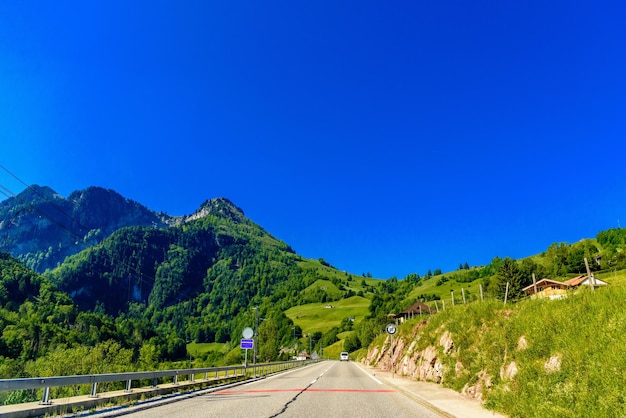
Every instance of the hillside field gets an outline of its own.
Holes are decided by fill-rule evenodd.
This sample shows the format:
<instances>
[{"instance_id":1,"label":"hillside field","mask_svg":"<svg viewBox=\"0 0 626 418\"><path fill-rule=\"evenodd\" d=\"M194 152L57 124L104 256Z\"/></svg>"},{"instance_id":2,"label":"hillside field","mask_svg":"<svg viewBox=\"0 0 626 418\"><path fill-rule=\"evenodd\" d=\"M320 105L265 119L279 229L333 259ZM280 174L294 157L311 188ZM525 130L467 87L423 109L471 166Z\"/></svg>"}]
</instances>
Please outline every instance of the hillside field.
<instances>
[{"instance_id":1,"label":"hillside field","mask_svg":"<svg viewBox=\"0 0 626 418\"><path fill-rule=\"evenodd\" d=\"M312 333L317 331L326 332L335 326L339 326L342 320L346 318L354 318L355 324L358 323L368 315L369 299L357 296L354 296L343 300L324 303L314 303L293 307L285 311L285 315L289 318L306 333Z\"/></svg>"}]
</instances>

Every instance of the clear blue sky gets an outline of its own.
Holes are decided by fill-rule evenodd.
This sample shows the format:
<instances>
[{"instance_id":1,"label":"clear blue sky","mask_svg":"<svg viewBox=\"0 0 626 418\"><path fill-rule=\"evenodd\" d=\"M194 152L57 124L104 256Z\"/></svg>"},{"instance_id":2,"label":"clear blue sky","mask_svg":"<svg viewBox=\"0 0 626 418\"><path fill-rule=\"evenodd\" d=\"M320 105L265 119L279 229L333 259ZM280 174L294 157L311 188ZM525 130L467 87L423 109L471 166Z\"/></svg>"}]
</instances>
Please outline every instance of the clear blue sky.
<instances>
[{"instance_id":1,"label":"clear blue sky","mask_svg":"<svg viewBox=\"0 0 626 418\"><path fill-rule=\"evenodd\" d=\"M626 222L626 7L623 1L393 1L59 1L0 1L0 163L29 184L48 185L62 195L94 185L112 189L151 208L174 215L191 214L206 198L228 197L252 219L307 258L323 258L340 269L385 278L433 269L454 270L462 263L485 265L495 256L520 258L540 252L554 242L574 242ZM17 193L25 187L0 171L0 184Z\"/></svg>"}]
</instances>

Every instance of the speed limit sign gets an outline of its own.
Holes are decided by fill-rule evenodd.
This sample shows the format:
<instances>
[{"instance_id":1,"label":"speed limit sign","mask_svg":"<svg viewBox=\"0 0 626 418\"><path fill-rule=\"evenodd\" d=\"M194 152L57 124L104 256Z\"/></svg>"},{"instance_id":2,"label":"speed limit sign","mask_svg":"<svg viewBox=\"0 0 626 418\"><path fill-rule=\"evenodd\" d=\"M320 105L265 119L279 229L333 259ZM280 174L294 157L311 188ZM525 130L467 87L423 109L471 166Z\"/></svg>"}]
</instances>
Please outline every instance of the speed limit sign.
<instances>
[{"instance_id":1,"label":"speed limit sign","mask_svg":"<svg viewBox=\"0 0 626 418\"><path fill-rule=\"evenodd\" d=\"M391 335L395 334L397 329L395 324L391 323L386 326L386 332Z\"/></svg>"}]
</instances>

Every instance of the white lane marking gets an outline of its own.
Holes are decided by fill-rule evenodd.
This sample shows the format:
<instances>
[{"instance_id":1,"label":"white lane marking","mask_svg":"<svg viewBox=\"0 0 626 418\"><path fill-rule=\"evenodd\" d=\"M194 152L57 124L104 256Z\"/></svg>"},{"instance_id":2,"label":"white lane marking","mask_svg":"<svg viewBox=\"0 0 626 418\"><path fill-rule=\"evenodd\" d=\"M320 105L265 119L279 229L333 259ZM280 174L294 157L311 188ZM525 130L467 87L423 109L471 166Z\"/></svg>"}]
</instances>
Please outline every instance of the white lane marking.
<instances>
[{"instance_id":1,"label":"white lane marking","mask_svg":"<svg viewBox=\"0 0 626 418\"><path fill-rule=\"evenodd\" d=\"M320 374L317 378L313 380L310 384L311 385L315 384L319 379L323 377L323 375L333 366L329 367Z\"/></svg>"},{"instance_id":2,"label":"white lane marking","mask_svg":"<svg viewBox=\"0 0 626 418\"><path fill-rule=\"evenodd\" d=\"M352 363L355 364L356 364L360 370L361 370L369 377L379 384L383 384L383 382L381 381L364 369L357 363Z\"/></svg>"}]
</instances>

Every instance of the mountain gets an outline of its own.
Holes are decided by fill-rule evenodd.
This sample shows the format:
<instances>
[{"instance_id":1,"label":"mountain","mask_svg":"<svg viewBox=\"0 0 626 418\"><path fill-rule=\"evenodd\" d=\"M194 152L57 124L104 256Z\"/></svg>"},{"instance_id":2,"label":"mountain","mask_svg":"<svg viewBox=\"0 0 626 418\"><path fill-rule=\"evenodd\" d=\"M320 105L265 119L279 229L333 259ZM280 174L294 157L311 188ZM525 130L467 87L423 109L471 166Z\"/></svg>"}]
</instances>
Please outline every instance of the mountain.
<instances>
[{"instance_id":1,"label":"mountain","mask_svg":"<svg viewBox=\"0 0 626 418\"><path fill-rule=\"evenodd\" d=\"M258 353L266 359L287 358L290 352L281 350L294 344L294 335L302 336L302 332L283 312L298 304L323 301L354 295L348 284L352 277L316 260L305 260L284 243L247 218L241 209L225 198L207 199L192 215L177 217L153 212L113 191L95 187L72 193L66 200L47 187L33 186L13 198L0 202L1 230L6 246L20 259L45 271L38 282L46 285L29 293L26 300L11 300L12 290L23 276L10 257L0 273L0 296L5 293L9 299L1 300L12 312L5 312L0 305L0 323L5 315L13 329L0 334L0 356L27 362L51 355L46 364L54 365L53 351L85 345L96 348L110 340L131 351L135 359L152 352L143 365L186 358L186 342L236 344L242 331L253 324L253 308L262 322L258 329L264 341L258 345ZM325 281L332 286L312 290L319 281ZM336 341L336 329L328 339L328 345ZM42 333L40 324L49 320L54 322L44 326L46 332ZM237 353L235 358L219 360L240 362ZM35 308L37 315L27 313ZM30 345L19 341L34 341Z\"/></svg>"},{"instance_id":2,"label":"mountain","mask_svg":"<svg viewBox=\"0 0 626 418\"><path fill-rule=\"evenodd\" d=\"M126 310L131 303L142 303L160 309L197 297L201 293L209 293L209 301L220 306L224 297L239 301L242 307L252 299L259 296L259 285L262 263L280 259L272 268L264 268L263 281L270 284L282 278L280 271L287 265L292 265L297 257L287 245L273 237L259 226L244 216L243 211L223 197L205 201L193 215L181 218L177 225L160 228L141 226L120 228L100 243L67 258L64 263L47 274L61 290L70 294L74 300L82 309L91 310L98 306L113 315Z\"/></svg>"},{"instance_id":3,"label":"mountain","mask_svg":"<svg viewBox=\"0 0 626 418\"><path fill-rule=\"evenodd\" d=\"M98 243L118 229L129 226L149 226L157 228L173 225L181 219L161 213L157 213L134 201L123 197L115 191L98 187L90 187L84 190L73 192L65 199L49 187L33 185L17 195L0 202L0 249L9 253L34 270L40 272L53 268L60 264L66 257Z\"/></svg>"}]
</instances>

